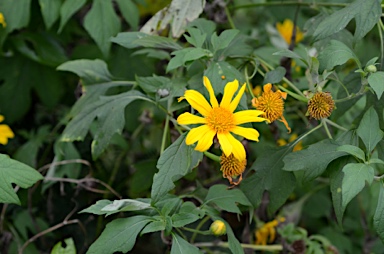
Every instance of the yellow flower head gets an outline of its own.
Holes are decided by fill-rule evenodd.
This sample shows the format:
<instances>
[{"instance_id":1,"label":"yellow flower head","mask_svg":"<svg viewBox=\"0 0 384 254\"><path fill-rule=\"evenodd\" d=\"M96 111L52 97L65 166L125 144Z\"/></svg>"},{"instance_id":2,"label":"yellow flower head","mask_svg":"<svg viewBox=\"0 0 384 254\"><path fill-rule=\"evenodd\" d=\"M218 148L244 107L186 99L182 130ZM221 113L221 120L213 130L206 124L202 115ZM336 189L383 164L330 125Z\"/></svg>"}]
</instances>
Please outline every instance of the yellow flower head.
<instances>
[{"instance_id":1,"label":"yellow flower head","mask_svg":"<svg viewBox=\"0 0 384 254\"><path fill-rule=\"evenodd\" d=\"M3 28L5 28L7 24L6 25L5 19L2 13L0 11L0 24L1 24Z\"/></svg>"},{"instance_id":2,"label":"yellow flower head","mask_svg":"<svg viewBox=\"0 0 384 254\"><path fill-rule=\"evenodd\" d=\"M15 137L13 132L8 125L2 124L0 124L0 144L5 145L8 143L8 139ZM2 122L4 120L4 116L0 115L0 122Z\"/></svg>"},{"instance_id":3,"label":"yellow flower head","mask_svg":"<svg viewBox=\"0 0 384 254\"><path fill-rule=\"evenodd\" d=\"M233 153L229 156L227 156L223 153L220 159L221 168L220 169L223 173L223 177L228 179L230 183L230 184L237 185L242 181L242 173L244 172L246 165L247 161L246 160L242 161L240 161L233 156ZM236 182L232 182L232 177L236 177L239 176L240 174L240 179Z\"/></svg>"},{"instance_id":4,"label":"yellow flower head","mask_svg":"<svg viewBox=\"0 0 384 254\"><path fill-rule=\"evenodd\" d=\"M292 21L288 19L285 19L283 23L277 23L276 26L277 29L280 34L287 43L287 44L291 44L292 35L293 31L294 25ZM300 28L296 26L296 36L295 43L297 43L303 40L303 33L300 29Z\"/></svg>"},{"instance_id":5,"label":"yellow flower head","mask_svg":"<svg viewBox=\"0 0 384 254\"><path fill-rule=\"evenodd\" d=\"M284 109L284 103L283 99L286 99L287 93L278 90L275 92L272 91L272 86L269 82L268 84L264 85L263 90L264 90L262 95L252 100L252 103L255 108L264 112L265 112L264 117L270 121L268 122L272 122L276 120L283 122L289 133L292 131L283 115Z\"/></svg>"},{"instance_id":6,"label":"yellow flower head","mask_svg":"<svg viewBox=\"0 0 384 254\"><path fill-rule=\"evenodd\" d=\"M267 223L266 223L256 230L255 234L256 240L256 245L267 245L267 241L269 243L271 243L275 240L276 236L276 232L275 227L277 227L279 223L281 223L285 221L285 219L283 216L282 218L276 219Z\"/></svg>"},{"instance_id":7,"label":"yellow flower head","mask_svg":"<svg viewBox=\"0 0 384 254\"><path fill-rule=\"evenodd\" d=\"M328 92L318 92L314 94L314 95L308 102L308 112L310 116L310 117L314 118L318 120L329 117L335 107L335 103L330 93Z\"/></svg>"},{"instance_id":8,"label":"yellow flower head","mask_svg":"<svg viewBox=\"0 0 384 254\"><path fill-rule=\"evenodd\" d=\"M248 128L237 126L241 124L251 122L261 122L267 120L259 116L265 112L257 110L245 110L234 113L245 90L245 83L240 89L235 97L233 97L239 86L239 82L236 80L227 83L224 89L223 97L220 104L215 96L213 88L208 78L204 76L203 81L205 88L209 91L210 101L209 104L202 94L194 90L187 90L182 98L187 100L190 105L203 116L197 116L187 112L182 114L177 118L177 122L182 125L197 124L202 124L201 126L191 129L186 138L186 144L191 145L197 142L195 150L203 152L209 149L213 143L213 139L217 135L221 148L226 156L234 155L240 161L244 161L246 157L244 146L231 133L239 135L251 140L258 141L259 132L252 128Z\"/></svg>"},{"instance_id":9,"label":"yellow flower head","mask_svg":"<svg viewBox=\"0 0 384 254\"><path fill-rule=\"evenodd\" d=\"M211 224L210 229L210 230L214 235L218 236L226 234L226 226L223 221L219 220L216 220Z\"/></svg>"}]
</instances>

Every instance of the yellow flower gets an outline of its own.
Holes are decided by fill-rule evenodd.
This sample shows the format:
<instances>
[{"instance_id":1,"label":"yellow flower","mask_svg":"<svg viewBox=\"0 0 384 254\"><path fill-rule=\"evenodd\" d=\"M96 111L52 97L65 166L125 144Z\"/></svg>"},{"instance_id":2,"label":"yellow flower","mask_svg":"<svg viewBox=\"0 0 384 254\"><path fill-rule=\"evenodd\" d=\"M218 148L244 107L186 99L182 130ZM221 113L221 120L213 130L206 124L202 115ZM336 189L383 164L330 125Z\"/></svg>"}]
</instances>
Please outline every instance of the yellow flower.
<instances>
[{"instance_id":1,"label":"yellow flower","mask_svg":"<svg viewBox=\"0 0 384 254\"><path fill-rule=\"evenodd\" d=\"M276 26L277 29L280 34L287 43L287 44L291 44L292 35L293 31L294 25L292 21L288 19L285 19L283 23L277 23ZM303 33L300 29L300 28L296 26L296 36L295 43L297 43L303 40Z\"/></svg>"},{"instance_id":2,"label":"yellow flower","mask_svg":"<svg viewBox=\"0 0 384 254\"><path fill-rule=\"evenodd\" d=\"M8 143L8 139L15 137L13 132L8 125L2 124L0 124L0 144L5 145ZM0 115L0 122L2 122L4 120L4 116Z\"/></svg>"},{"instance_id":3,"label":"yellow flower","mask_svg":"<svg viewBox=\"0 0 384 254\"><path fill-rule=\"evenodd\" d=\"M218 236L226 234L226 226L223 221L219 220L216 220L211 224L210 229L210 230L214 235Z\"/></svg>"},{"instance_id":4,"label":"yellow flower","mask_svg":"<svg viewBox=\"0 0 384 254\"><path fill-rule=\"evenodd\" d=\"M329 117L335 107L335 104L330 93L328 92L318 92L314 94L314 95L308 102L308 112L309 116L318 120Z\"/></svg>"},{"instance_id":5,"label":"yellow flower","mask_svg":"<svg viewBox=\"0 0 384 254\"><path fill-rule=\"evenodd\" d=\"M275 240L276 236L276 232L275 227L277 227L278 224L284 222L285 220L285 218L279 218L281 219L276 219L270 222L266 223L256 230L255 234L256 240L256 245L267 245L267 241L269 243L271 243Z\"/></svg>"},{"instance_id":6,"label":"yellow flower","mask_svg":"<svg viewBox=\"0 0 384 254\"><path fill-rule=\"evenodd\" d=\"M4 29L6 26L6 24L5 19L2 13L0 11L0 23Z\"/></svg>"},{"instance_id":7,"label":"yellow flower","mask_svg":"<svg viewBox=\"0 0 384 254\"><path fill-rule=\"evenodd\" d=\"M252 89L252 93L256 96L257 96L261 95L262 91L262 87L259 85L257 86L256 86Z\"/></svg>"},{"instance_id":8,"label":"yellow flower","mask_svg":"<svg viewBox=\"0 0 384 254\"><path fill-rule=\"evenodd\" d=\"M186 144L191 145L197 142L195 150L203 152L209 149L213 143L213 139L217 135L221 148L226 156L234 155L240 161L244 161L246 157L244 146L231 133L242 136L251 140L258 141L259 132L252 128L248 128L237 126L241 124L251 122L261 122L267 120L259 116L265 112L257 110L245 110L233 113L237 107L244 92L245 88L245 83L240 89L235 97L233 97L239 86L237 79L227 83L224 89L223 97L220 104L215 96L213 88L208 78L204 76L203 81L205 88L209 91L210 101L209 104L202 94L194 90L187 90L181 99L186 99L190 105L203 116L197 116L187 112L182 114L177 118L177 122L182 125L198 124L202 124L201 126L191 129L186 138Z\"/></svg>"},{"instance_id":9,"label":"yellow flower","mask_svg":"<svg viewBox=\"0 0 384 254\"><path fill-rule=\"evenodd\" d=\"M220 169L223 173L223 177L228 179L230 183L230 184L237 185L242 181L242 173L244 172L246 165L247 161L246 160L242 161L240 161L233 156L233 153L229 156L227 156L223 153L220 159L221 168ZM232 182L232 177L236 177L239 176L240 174L240 179L236 182Z\"/></svg>"},{"instance_id":10,"label":"yellow flower","mask_svg":"<svg viewBox=\"0 0 384 254\"><path fill-rule=\"evenodd\" d=\"M288 143L292 142L297 139L298 135L295 133L294 133L289 137L288 142L284 139L281 138L277 140L277 145L279 146L283 146L287 144ZM297 151L302 150L302 141L300 141L293 147L293 151Z\"/></svg>"},{"instance_id":11,"label":"yellow flower","mask_svg":"<svg viewBox=\"0 0 384 254\"><path fill-rule=\"evenodd\" d=\"M265 118L272 122L276 120L283 122L289 133L292 131L283 115L284 109L284 103L283 99L286 99L287 93L278 90L275 92L272 91L272 86L269 82L268 84L264 85L263 89L264 91L262 95L258 97L253 99L252 102L253 106L259 110L265 112Z\"/></svg>"}]
</instances>

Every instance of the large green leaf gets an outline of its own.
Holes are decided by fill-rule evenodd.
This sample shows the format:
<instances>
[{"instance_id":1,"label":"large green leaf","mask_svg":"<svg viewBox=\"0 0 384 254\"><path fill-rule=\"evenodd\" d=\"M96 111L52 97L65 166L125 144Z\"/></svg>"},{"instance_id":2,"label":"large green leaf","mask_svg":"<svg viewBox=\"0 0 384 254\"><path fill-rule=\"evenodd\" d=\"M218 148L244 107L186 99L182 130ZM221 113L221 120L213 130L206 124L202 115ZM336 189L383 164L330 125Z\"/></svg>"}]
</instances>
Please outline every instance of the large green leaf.
<instances>
[{"instance_id":1,"label":"large green leaf","mask_svg":"<svg viewBox=\"0 0 384 254\"><path fill-rule=\"evenodd\" d=\"M186 63L205 57L212 57L212 53L208 50L200 48L184 48L186 49L179 50L172 53L174 56L169 63L166 70L168 72L181 66L185 66Z\"/></svg>"},{"instance_id":2,"label":"large green leaf","mask_svg":"<svg viewBox=\"0 0 384 254\"><path fill-rule=\"evenodd\" d=\"M284 165L283 160L284 156L290 151L288 147L267 150L259 156L251 167L256 172L241 183L240 188L255 208L259 206L265 191L269 192L270 201L268 205L268 212L272 214L273 213L284 204L296 186L296 181L292 172L287 172L282 170Z\"/></svg>"},{"instance_id":3,"label":"large green leaf","mask_svg":"<svg viewBox=\"0 0 384 254\"><path fill-rule=\"evenodd\" d=\"M74 73L78 75L86 84L93 84L102 83L106 82L111 81L112 77L105 62L101 60L97 59L93 60L83 59L75 60L66 62L57 67L57 70L65 71L69 71Z\"/></svg>"},{"instance_id":4,"label":"large green leaf","mask_svg":"<svg viewBox=\"0 0 384 254\"><path fill-rule=\"evenodd\" d=\"M71 18L73 14L77 12L86 2L86 0L65 0L60 9L60 26L58 32L60 33L69 19Z\"/></svg>"},{"instance_id":5,"label":"large green leaf","mask_svg":"<svg viewBox=\"0 0 384 254\"><path fill-rule=\"evenodd\" d=\"M230 29L228 30L224 30L218 37L216 33L214 33L211 37L211 41L213 48L214 52L219 51L217 50L225 49L229 45L239 32L239 30L234 29Z\"/></svg>"},{"instance_id":6,"label":"large green leaf","mask_svg":"<svg viewBox=\"0 0 384 254\"><path fill-rule=\"evenodd\" d=\"M0 9L2 14L3 14L7 24L6 28L5 28L7 32L11 32L14 30L22 28L27 26L29 22L30 16L30 8L31 0L21 0L17 1L9 0L1 0L0 3Z\"/></svg>"},{"instance_id":7,"label":"large green leaf","mask_svg":"<svg viewBox=\"0 0 384 254\"><path fill-rule=\"evenodd\" d=\"M320 63L320 68L329 70L338 65L341 65L345 63L350 59L354 59L359 66L360 67L362 66L361 65L358 59L358 58L352 50L342 42L335 40L331 40L324 50L319 53L319 55L318 59Z\"/></svg>"},{"instance_id":8,"label":"large green leaf","mask_svg":"<svg viewBox=\"0 0 384 254\"><path fill-rule=\"evenodd\" d=\"M342 170L344 174L341 191L342 193L342 206L345 208L348 204L364 187L366 182L371 185L374 177L374 169L369 165L361 163L350 163L344 166Z\"/></svg>"},{"instance_id":9,"label":"large green leaf","mask_svg":"<svg viewBox=\"0 0 384 254\"><path fill-rule=\"evenodd\" d=\"M376 94L379 101L384 91L384 87L383 83L384 77L384 72L382 71L378 71L378 72L370 74L370 75L368 78L368 82L370 86L374 91Z\"/></svg>"},{"instance_id":10,"label":"large green leaf","mask_svg":"<svg viewBox=\"0 0 384 254\"><path fill-rule=\"evenodd\" d=\"M331 15L323 20L319 25L315 31L314 35L319 39L321 39L336 33L345 28L352 18L355 18L356 22L356 28L354 36L356 41L363 38L373 27L378 21L381 15L381 11L380 0L357 0L345 8L335 12Z\"/></svg>"},{"instance_id":11,"label":"large green leaf","mask_svg":"<svg viewBox=\"0 0 384 254\"><path fill-rule=\"evenodd\" d=\"M263 84L272 83L277 83L281 81L284 77L286 73L286 69L280 66L275 69L266 73L263 83Z\"/></svg>"},{"instance_id":12,"label":"large green leaf","mask_svg":"<svg viewBox=\"0 0 384 254\"><path fill-rule=\"evenodd\" d=\"M205 4L205 0L173 0L170 5L170 6L163 9L156 13L141 29L142 32L150 34L165 29L170 23L171 25L172 36L178 38L183 34L188 23L198 18L203 11Z\"/></svg>"},{"instance_id":13,"label":"large green leaf","mask_svg":"<svg viewBox=\"0 0 384 254\"><path fill-rule=\"evenodd\" d=\"M64 240L65 246L65 247L62 246L62 242L61 241L56 244L52 249L50 254L75 254L77 253L75 244L72 238L68 238Z\"/></svg>"},{"instance_id":14,"label":"large green leaf","mask_svg":"<svg viewBox=\"0 0 384 254\"><path fill-rule=\"evenodd\" d=\"M173 233L172 234L172 243L171 254L199 254L201 253L198 248L192 245L185 240L177 234Z\"/></svg>"},{"instance_id":15,"label":"large green leaf","mask_svg":"<svg viewBox=\"0 0 384 254\"><path fill-rule=\"evenodd\" d=\"M93 254L112 254L116 252L121 252L126 253L132 249L136 241L136 237L140 232L152 219L151 217L147 216L139 216L141 215L127 218L116 219L109 223L108 223L106 227L100 236L90 247L86 253Z\"/></svg>"},{"instance_id":16,"label":"large green leaf","mask_svg":"<svg viewBox=\"0 0 384 254\"><path fill-rule=\"evenodd\" d=\"M307 149L291 153L284 157L284 166L283 170L288 171L304 171L303 178L303 182L311 181L322 174L326 169L329 163L337 158L347 155L347 153L342 151L338 151L337 149L339 145L332 140L327 139L309 146Z\"/></svg>"},{"instance_id":17,"label":"large green leaf","mask_svg":"<svg viewBox=\"0 0 384 254\"><path fill-rule=\"evenodd\" d=\"M119 6L119 8L124 18L129 24L133 29L133 30L137 30L139 23L139 11L136 5L133 0L118 0L116 1Z\"/></svg>"},{"instance_id":18,"label":"large green leaf","mask_svg":"<svg viewBox=\"0 0 384 254\"><path fill-rule=\"evenodd\" d=\"M160 36L156 35L150 35L140 32L123 32L117 34L117 36L111 38L111 41L129 49L134 48L140 47L153 48L166 49L175 50L179 50L183 48L170 38Z\"/></svg>"},{"instance_id":19,"label":"large green leaf","mask_svg":"<svg viewBox=\"0 0 384 254\"><path fill-rule=\"evenodd\" d=\"M111 0L94 0L92 6L91 10L86 14L84 21L84 27L90 35L95 41L98 46L104 55L108 57L111 44L110 39L111 37L116 35L121 29L120 21L114 10Z\"/></svg>"},{"instance_id":20,"label":"large green leaf","mask_svg":"<svg viewBox=\"0 0 384 254\"><path fill-rule=\"evenodd\" d=\"M67 142L78 140L83 140L85 136L88 132L92 123L95 122L98 126L95 132L94 139L92 143L92 157L95 159L101 154L108 145L114 133L121 134L125 123L124 112L127 105L134 101L139 99L144 100L148 100L146 96L139 92L134 90L130 91L113 96L103 96L99 99L85 106L81 110L69 123L64 130L61 140Z\"/></svg>"},{"instance_id":21,"label":"large green leaf","mask_svg":"<svg viewBox=\"0 0 384 254\"><path fill-rule=\"evenodd\" d=\"M368 109L368 110L364 115L357 130L357 133L364 143L367 150L367 153L370 153L383 138L383 134L384 135L379 126L379 119L377 114L374 108L372 107Z\"/></svg>"},{"instance_id":22,"label":"large green leaf","mask_svg":"<svg viewBox=\"0 0 384 254\"><path fill-rule=\"evenodd\" d=\"M48 31L59 17L60 14L61 0L39 0L39 4L46 28L47 28Z\"/></svg>"},{"instance_id":23,"label":"large green leaf","mask_svg":"<svg viewBox=\"0 0 384 254\"><path fill-rule=\"evenodd\" d=\"M237 205L239 203L246 206L250 206L252 205L244 194L240 189L228 189L228 186L220 184L212 186L209 190L207 195L205 199L205 204L209 204L212 203L218 206L219 208L229 212L236 213L241 213Z\"/></svg>"},{"instance_id":24,"label":"large green leaf","mask_svg":"<svg viewBox=\"0 0 384 254\"><path fill-rule=\"evenodd\" d=\"M1 191L0 200L1 203L11 203L20 204L20 201L13 188L12 183L16 184L22 188L27 188L31 186L39 180L43 179L42 175L34 169L18 161L14 160L10 158L6 155L0 154L0 193Z\"/></svg>"},{"instance_id":25,"label":"large green leaf","mask_svg":"<svg viewBox=\"0 0 384 254\"><path fill-rule=\"evenodd\" d=\"M166 193L175 187L174 182L187 174L195 167L196 167L202 158L202 153L194 150L192 146L186 145L185 140L186 134L183 134L164 151L161 155L158 161L157 166L159 172L154 175L154 179L151 194L152 202L155 203L162 199Z\"/></svg>"},{"instance_id":26,"label":"large green leaf","mask_svg":"<svg viewBox=\"0 0 384 254\"><path fill-rule=\"evenodd\" d=\"M380 193L379 195L377 207L374 216L373 221L375 230L376 230L381 240L384 241L384 187L382 181L380 184Z\"/></svg>"}]
</instances>

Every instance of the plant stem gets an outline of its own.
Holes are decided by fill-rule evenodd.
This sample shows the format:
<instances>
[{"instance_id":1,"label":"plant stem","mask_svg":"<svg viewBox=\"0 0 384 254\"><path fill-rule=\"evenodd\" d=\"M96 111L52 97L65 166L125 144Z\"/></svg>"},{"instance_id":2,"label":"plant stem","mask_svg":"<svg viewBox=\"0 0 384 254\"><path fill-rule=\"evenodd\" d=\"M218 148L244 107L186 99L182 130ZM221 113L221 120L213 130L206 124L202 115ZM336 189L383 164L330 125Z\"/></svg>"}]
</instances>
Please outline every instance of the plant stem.
<instances>
[{"instance_id":1,"label":"plant stem","mask_svg":"<svg viewBox=\"0 0 384 254\"><path fill-rule=\"evenodd\" d=\"M207 216L205 218L201 220L199 224L197 226L195 230L198 230L196 231L200 230L200 228L211 218ZM194 243L195 239L197 235L197 232L194 232L191 238L190 243Z\"/></svg>"},{"instance_id":2,"label":"plant stem","mask_svg":"<svg viewBox=\"0 0 384 254\"><path fill-rule=\"evenodd\" d=\"M280 85L278 85L278 87L281 91L282 90L287 93L292 97L298 100L303 102L308 103L308 99L307 98L292 92L292 91L289 90Z\"/></svg>"},{"instance_id":3,"label":"plant stem","mask_svg":"<svg viewBox=\"0 0 384 254\"><path fill-rule=\"evenodd\" d=\"M233 6L231 9L238 9L249 8L260 7L281 6L297 6L318 7L345 7L349 5L350 4L342 3L328 3L324 2L314 3L309 2L293 1L275 1L277 2L272 2L256 3Z\"/></svg>"},{"instance_id":4,"label":"plant stem","mask_svg":"<svg viewBox=\"0 0 384 254\"><path fill-rule=\"evenodd\" d=\"M257 250L264 251L279 251L283 250L283 249L282 245L262 245L246 244L242 244L244 243L240 244L242 248ZM216 246L229 248L229 243L227 242L223 242L219 241L221 242L202 242L194 244L195 246L200 247L214 247Z\"/></svg>"},{"instance_id":5,"label":"plant stem","mask_svg":"<svg viewBox=\"0 0 384 254\"><path fill-rule=\"evenodd\" d=\"M228 8L226 4L225 7L225 11L228 21L229 24L232 29L236 29L236 28L235 26L232 18Z\"/></svg>"},{"instance_id":6,"label":"plant stem","mask_svg":"<svg viewBox=\"0 0 384 254\"><path fill-rule=\"evenodd\" d=\"M325 122L343 131L347 131L349 130L339 125L328 119L324 119Z\"/></svg>"},{"instance_id":7,"label":"plant stem","mask_svg":"<svg viewBox=\"0 0 384 254\"><path fill-rule=\"evenodd\" d=\"M384 55L384 46L383 31L381 30L384 30L384 25L381 19L380 19L378 23L378 28L380 40L380 50L381 54L380 65L381 69L383 69Z\"/></svg>"},{"instance_id":8,"label":"plant stem","mask_svg":"<svg viewBox=\"0 0 384 254\"><path fill-rule=\"evenodd\" d=\"M246 64L245 68L244 73L247 86L248 89L250 94L251 94L253 100L254 97L255 99L255 95L253 94L253 90L250 84L249 79L250 79L248 75L248 68ZM257 67L256 68L257 70Z\"/></svg>"},{"instance_id":9,"label":"plant stem","mask_svg":"<svg viewBox=\"0 0 384 254\"><path fill-rule=\"evenodd\" d=\"M163 133L161 146L160 150L160 154L162 154L165 149L165 145L168 131L170 118L168 114L167 114L165 122L164 131Z\"/></svg>"},{"instance_id":10,"label":"plant stem","mask_svg":"<svg viewBox=\"0 0 384 254\"><path fill-rule=\"evenodd\" d=\"M211 235L211 232L209 230L203 231L198 230L190 228L182 227L183 230L199 234L206 235Z\"/></svg>"},{"instance_id":11,"label":"plant stem","mask_svg":"<svg viewBox=\"0 0 384 254\"><path fill-rule=\"evenodd\" d=\"M319 125L310 130L306 133L304 134L300 137L299 137L290 144L291 149L292 148L298 143L313 132L317 130L318 129L320 129L323 125L323 123L320 123Z\"/></svg>"},{"instance_id":12,"label":"plant stem","mask_svg":"<svg viewBox=\"0 0 384 254\"><path fill-rule=\"evenodd\" d=\"M206 151L204 152L203 152L205 156L217 162L220 162L220 157L216 155Z\"/></svg>"},{"instance_id":13,"label":"plant stem","mask_svg":"<svg viewBox=\"0 0 384 254\"><path fill-rule=\"evenodd\" d=\"M333 139L333 138L330 132L326 122L323 118L321 121L321 122L323 125L327 135L329 138L329 139Z\"/></svg>"}]
</instances>

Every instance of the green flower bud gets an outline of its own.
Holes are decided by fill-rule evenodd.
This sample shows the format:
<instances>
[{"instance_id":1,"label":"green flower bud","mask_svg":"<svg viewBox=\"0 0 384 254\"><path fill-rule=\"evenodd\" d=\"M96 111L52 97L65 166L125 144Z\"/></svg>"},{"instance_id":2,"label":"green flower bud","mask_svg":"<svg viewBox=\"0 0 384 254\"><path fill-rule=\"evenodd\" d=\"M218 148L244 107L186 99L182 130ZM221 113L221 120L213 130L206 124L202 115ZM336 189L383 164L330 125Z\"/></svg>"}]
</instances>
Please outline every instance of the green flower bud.
<instances>
[{"instance_id":1,"label":"green flower bud","mask_svg":"<svg viewBox=\"0 0 384 254\"><path fill-rule=\"evenodd\" d=\"M226 234L226 227L224 223L220 220L216 220L211 224L210 229L210 230L214 235L218 236Z\"/></svg>"},{"instance_id":2,"label":"green flower bud","mask_svg":"<svg viewBox=\"0 0 384 254\"><path fill-rule=\"evenodd\" d=\"M374 65L370 65L366 67L366 70L371 73L375 73L377 71L377 67Z\"/></svg>"}]
</instances>

